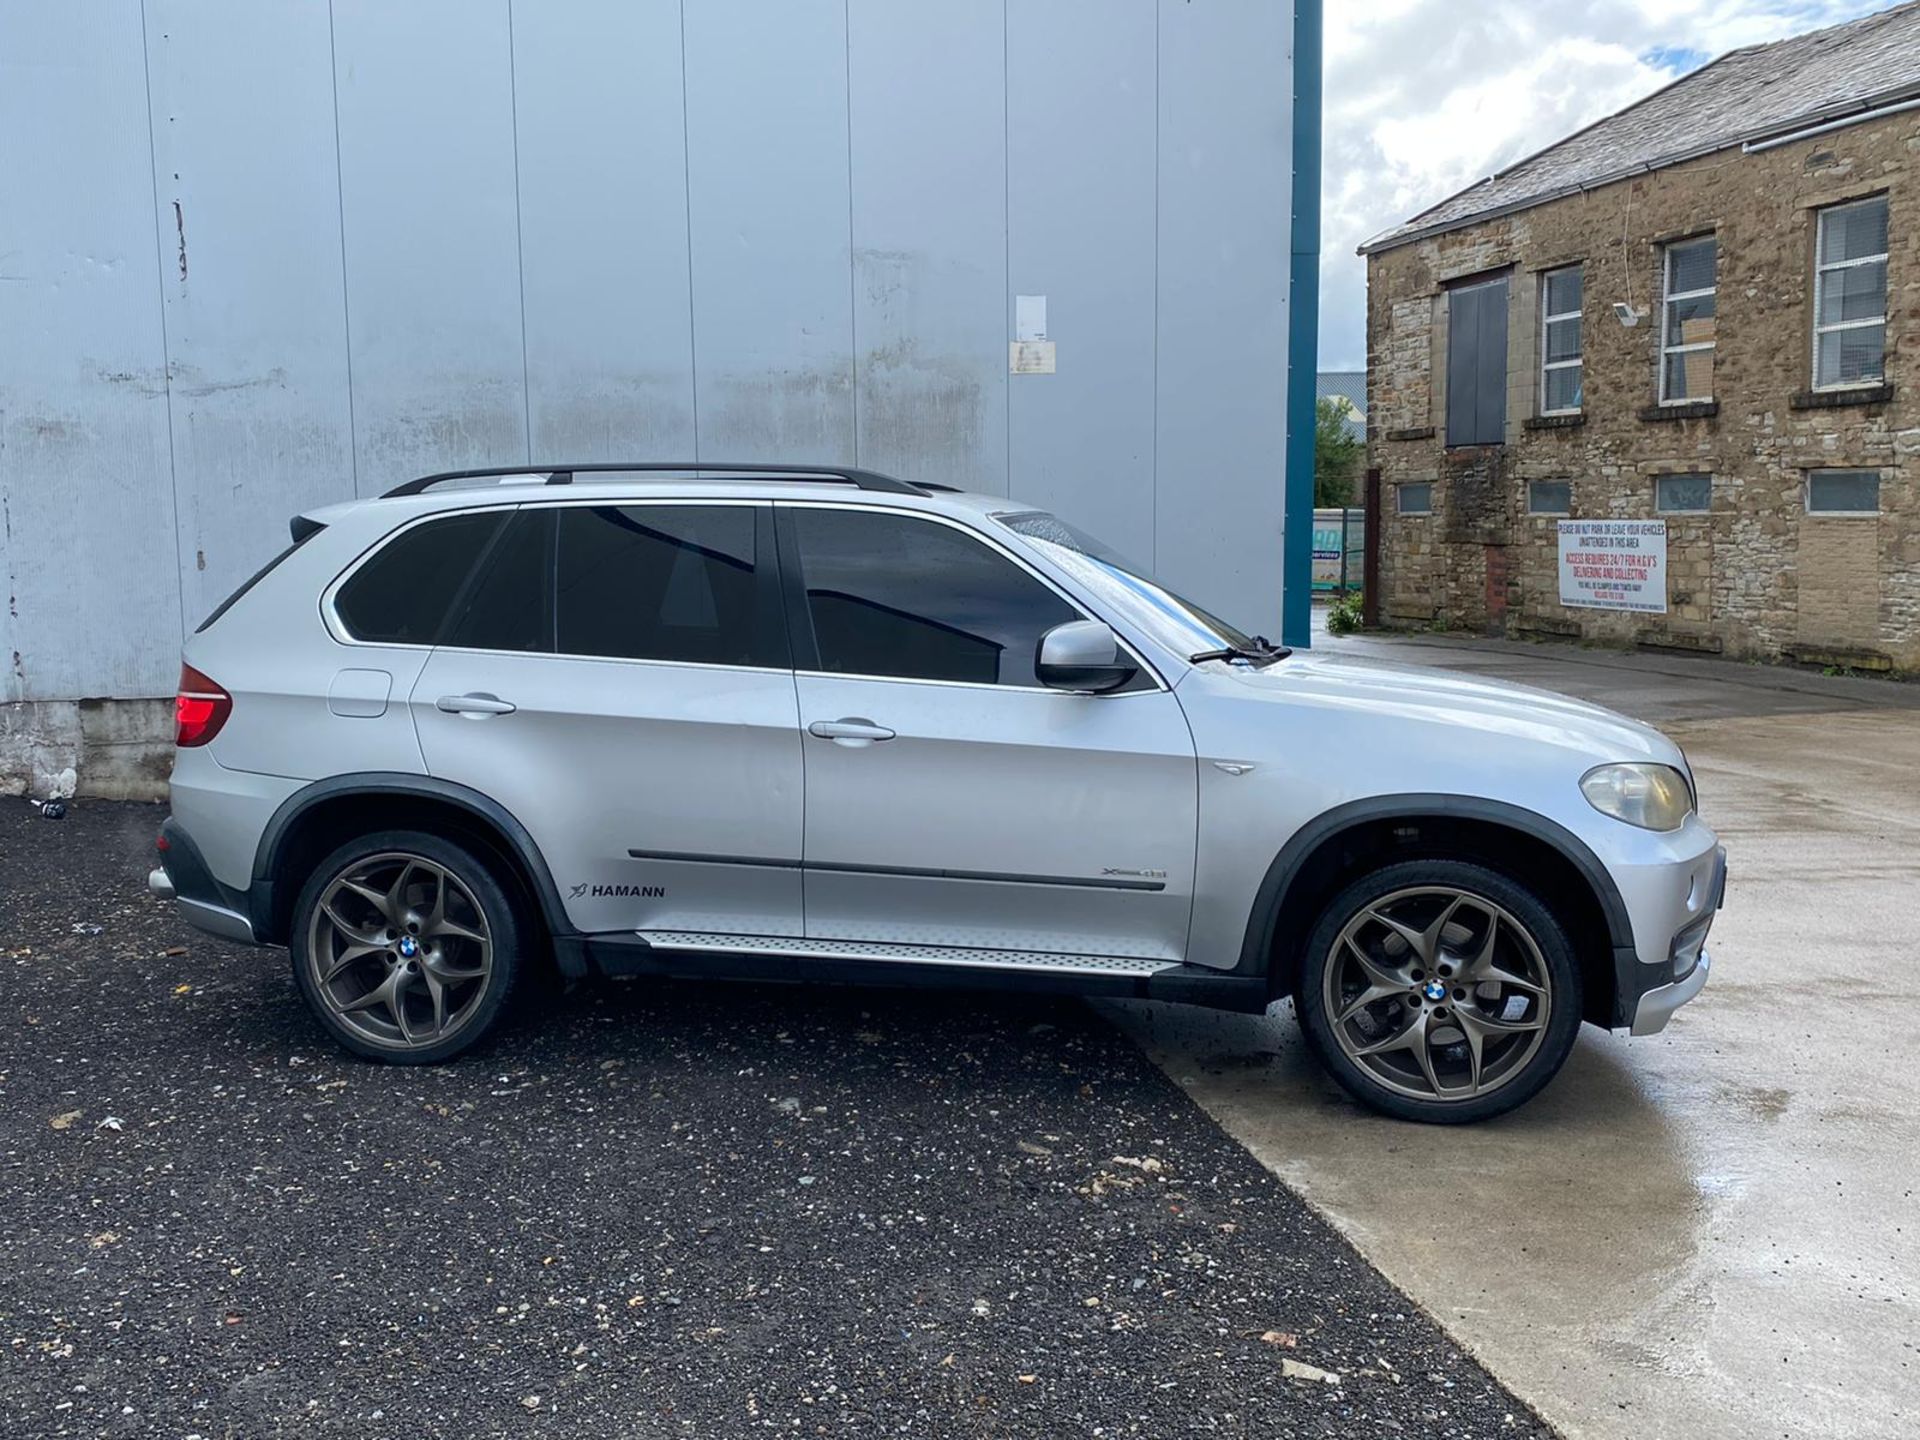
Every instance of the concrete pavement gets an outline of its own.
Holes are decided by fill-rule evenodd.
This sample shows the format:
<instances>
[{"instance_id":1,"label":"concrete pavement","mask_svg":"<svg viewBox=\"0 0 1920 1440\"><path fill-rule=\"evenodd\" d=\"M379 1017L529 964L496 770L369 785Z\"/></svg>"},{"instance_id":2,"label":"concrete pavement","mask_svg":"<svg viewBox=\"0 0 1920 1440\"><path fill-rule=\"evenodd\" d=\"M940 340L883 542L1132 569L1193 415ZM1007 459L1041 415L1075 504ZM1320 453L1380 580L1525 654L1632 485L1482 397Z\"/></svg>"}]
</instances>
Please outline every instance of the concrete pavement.
<instances>
[{"instance_id":1,"label":"concrete pavement","mask_svg":"<svg viewBox=\"0 0 1920 1440\"><path fill-rule=\"evenodd\" d=\"M1751 1437L1902 1437L1920 1433L1920 872L1920 687L1774 671L1715 661L1423 637L1332 641L1333 648L1514 678L1598 700L1662 725L1688 748L1706 812L1732 850L1729 901L1713 934L1713 982L1663 1035L1634 1041L1588 1028L1563 1074L1521 1112L1480 1127L1443 1129L1396 1124L1358 1110L1313 1065L1285 1006L1264 1018L1221 1017L1174 1007L1115 1007L1123 1022L1201 1106L1319 1209L1498 1376L1569 1436L1747 1440Z\"/></svg>"}]
</instances>

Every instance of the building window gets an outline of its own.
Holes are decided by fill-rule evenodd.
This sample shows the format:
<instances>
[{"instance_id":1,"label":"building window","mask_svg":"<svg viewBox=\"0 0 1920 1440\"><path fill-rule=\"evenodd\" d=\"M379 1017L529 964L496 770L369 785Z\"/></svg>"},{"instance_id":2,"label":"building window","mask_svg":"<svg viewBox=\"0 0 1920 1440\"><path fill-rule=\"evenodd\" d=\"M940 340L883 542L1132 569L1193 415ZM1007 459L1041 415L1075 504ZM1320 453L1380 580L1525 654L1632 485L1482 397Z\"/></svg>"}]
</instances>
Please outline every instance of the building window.
<instances>
[{"instance_id":1,"label":"building window","mask_svg":"<svg viewBox=\"0 0 1920 1440\"><path fill-rule=\"evenodd\" d=\"M1691 473L1658 476L1655 481L1655 511L1664 514L1693 514L1710 512L1711 476L1707 474Z\"/></svg>"},{"instance_id":2,"label":"building window","mask_svg":"<svg viewBox=\"0 0 1920 1440\"><path fill-rule=\"evenodd\" d=\"M1506 418L1508 279L1503 275L1495 279L1456 287L1449 291L1446 415L1446 445L1451 446L1494 445L1504 443Z\"/></svg>"},{"instance_id":3,"label":"building window","mask_svg":"<svg viewBox=\"0 0 1920 1440\"><path fill-rule=\"evenodd\" d=\"M1826 470L1809 472L1807 477L1806 510L1808 514L1835 515L1878 515L1880 474L1869 470Z\"/></svg>"},{"instance_id":4,"label":"building window","mask_svg":"<svg viewBox=\"0 0 1920 1440\"><path fill-rule=\"evenodd\" d=\"M1402 515L1429 515L1432 508L1432 482L1402 483L1397 488L1397 512Z\"/></svg>"},{"instance_id":5,"label":"building window","mask_svg":"<svg viewBox=\"0 0 1920 1440\"><path fill-rule=\"evenodd\" d=\"M1664 286L1660 394L1661 403L1685 403L1712 399L1717 295L1717 238L1711 237L1667 246L1664 252Z\"/></svg>"},{"instance_id":6,"label":"building window","mask_svg":"<svg viewBox=\"0 0 1920 1440\"><path fill-rule=\"evenodd\" d=\"M1817 390L1878 383L1883 379L1887 303L1888 213L1886 196L1821 210L1817 222L1815 272L1814 385Z\"/></svg>"},{"instance_id":7,"label":"building window","mask_svg":"<svg viewBox=\"0 0 1920 1440\"><path fill-rule=\"evenodd\" d=\"M1534 515L1551 515L1563 516L1571 514L1571 481L1533 481L1528 484L1527 501L1528 513Z\"/></svg>"},{"instance_id":8,"label":"building window","mask_svg":"<svg viewBox=\"0 0 1920 1440\"><path fill-rule=\"evenodd\" d=\"M1578 413L1582 406L1583 374L1582 317L1582 269L1576 265L1547 272L1542 276L1542 320L1540 406L1543 416Z\"/></svg>"}]
</instances>

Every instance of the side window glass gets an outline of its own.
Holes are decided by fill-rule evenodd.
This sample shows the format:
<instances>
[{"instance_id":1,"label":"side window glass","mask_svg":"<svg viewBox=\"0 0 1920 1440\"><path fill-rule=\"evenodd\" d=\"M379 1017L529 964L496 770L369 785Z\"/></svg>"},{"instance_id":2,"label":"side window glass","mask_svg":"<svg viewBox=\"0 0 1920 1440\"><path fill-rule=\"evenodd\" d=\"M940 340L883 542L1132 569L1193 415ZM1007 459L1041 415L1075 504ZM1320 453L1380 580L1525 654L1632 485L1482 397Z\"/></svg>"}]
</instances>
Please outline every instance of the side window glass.
<instances>
[{"instance_id":1,"label":"side window glass","mask_svg":"<svg viewBox=\"0 0 1920 1440\"><path fill-rule=\"evenodd\" d=\"M555 511L534 507L515 514L483 566L483 570L442 643L454 647L508 651L545 652L553 650L553 593L552 566Z\"/></svg>"},{"instance_id":2,"label":"side window glass","mask_svg":"<svg viewBox=\"0 0 1920 1440\"><path fill-rule=\"evenodd\" d=\"M1053 626L1082 618L1066 601L984 543L941 523L880 512L798 507L792 509L808 606L822 670L832 673L1038 687L1034 664L1039 638Z\"/></svg>"},{"instance_id":3,"label":"side window glass","mask_svg":"<svg viewBox=\"0 0 1920 1440\"><path fill-rule=\"evenodd\" d=\"M756 566L756 506L637 506L562 507L558 512L555 616L558 652L570 655L736 665L785 666L775 610L766 601Z\"/></svg>"},{"instance_id":4,"label":"side window glass","mask_svg":"<svg viewBox=\"0 0 1920 1440\"><path fill-rule=\"evenodd\" d=\"M348 632L358 639L376 643L434 645L470 575L507 516L505 511L491 511L456 515L419 524L392 539L353 574L335 595L335 610Z\"/></svg>"}]
</instances>

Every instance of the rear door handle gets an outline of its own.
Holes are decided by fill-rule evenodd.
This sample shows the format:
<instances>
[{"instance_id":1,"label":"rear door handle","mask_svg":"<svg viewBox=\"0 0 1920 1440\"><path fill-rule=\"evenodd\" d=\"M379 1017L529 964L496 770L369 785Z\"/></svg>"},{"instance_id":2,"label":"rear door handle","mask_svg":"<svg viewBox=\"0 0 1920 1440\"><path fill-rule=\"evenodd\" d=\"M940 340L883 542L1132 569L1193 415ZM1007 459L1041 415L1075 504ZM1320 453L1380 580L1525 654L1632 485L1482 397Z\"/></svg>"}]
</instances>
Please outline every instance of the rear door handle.
<instances>
[{"instance_id":1,"label":"rear door handle","mask_svg":"<svg viewBox=\"0 0 1920 1440\"><path fill-rule=\"evenodd\" d=\"M442 695L436 702L436 708L443 712L477 718L487 716L514 713L515 705L487 692L477 692L461 695Z\"/></svg>"},{"instance_id":2,"label":"rear door handle","mask_svg":"<svg viewBox=\"0 0 1920 1440\"><path fill-rule=\"evenodd\" d=\"M808 726L808 733L815 737L843 743L860 744L894 739L896 732L862 717L847 717L834 721L815 721Z\"/></svg>"}]
</instances>

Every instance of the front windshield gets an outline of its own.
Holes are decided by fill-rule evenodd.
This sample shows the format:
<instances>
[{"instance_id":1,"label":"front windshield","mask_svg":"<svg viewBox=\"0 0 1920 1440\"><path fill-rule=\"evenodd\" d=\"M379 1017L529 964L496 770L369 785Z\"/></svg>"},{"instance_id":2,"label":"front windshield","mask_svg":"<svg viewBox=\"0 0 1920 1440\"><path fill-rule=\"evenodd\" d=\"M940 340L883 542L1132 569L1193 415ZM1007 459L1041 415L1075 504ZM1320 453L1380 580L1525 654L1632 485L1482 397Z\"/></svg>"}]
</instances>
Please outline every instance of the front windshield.
<instances>
[{"instance_id":1,"label":"front windshield","mask_svg":"<svg viewBox=\"0 0 1920 1440\"><path fill-rule=\"evenodd\" d=\"M1174 650L1195 652L1224 648L1258 650L1258 642L1165 586L1094 538L1047 512L1031 511L994 516L997 521L1043 552L1045 557L1092 590L1112 595Z\"/></svg>"}]
</instances>

